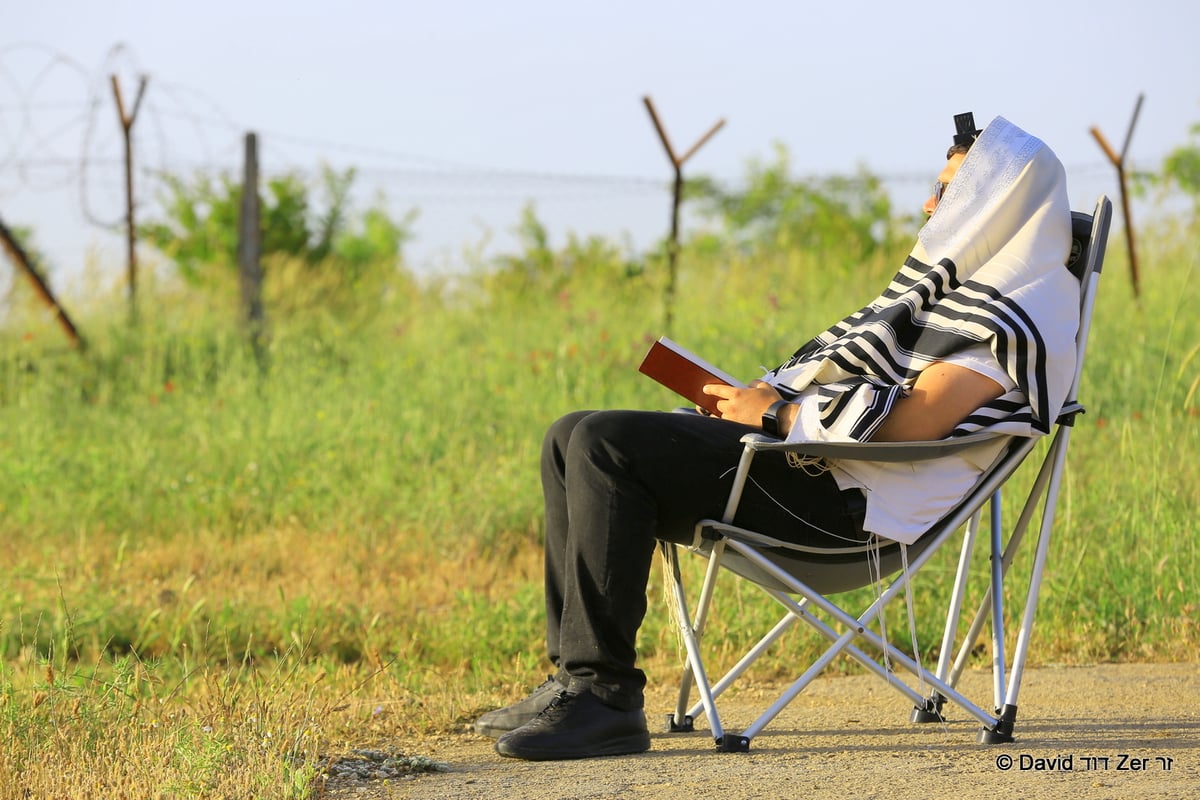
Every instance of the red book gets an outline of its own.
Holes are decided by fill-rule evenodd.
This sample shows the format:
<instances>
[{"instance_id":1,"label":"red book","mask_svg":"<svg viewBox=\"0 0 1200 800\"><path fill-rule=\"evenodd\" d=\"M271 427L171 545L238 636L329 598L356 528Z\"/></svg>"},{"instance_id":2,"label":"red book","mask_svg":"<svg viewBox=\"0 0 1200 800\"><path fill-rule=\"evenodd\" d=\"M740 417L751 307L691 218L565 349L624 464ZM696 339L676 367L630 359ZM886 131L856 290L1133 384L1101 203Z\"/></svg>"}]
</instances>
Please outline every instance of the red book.
<instances>
[{"instance_id":1,"label":"red book","mask_svg":"<svg viewBox=\"0 0 1200 800\"><path fill-rule=\"evenodd\" d=\"M713 414L719 416L716 405L720 398L704 394L701 388L707 384L722 384L743 388L745 384L693 354L666 337L662 337L653 344L640 365L639 371Z\"/></svg>"}]
</instances>

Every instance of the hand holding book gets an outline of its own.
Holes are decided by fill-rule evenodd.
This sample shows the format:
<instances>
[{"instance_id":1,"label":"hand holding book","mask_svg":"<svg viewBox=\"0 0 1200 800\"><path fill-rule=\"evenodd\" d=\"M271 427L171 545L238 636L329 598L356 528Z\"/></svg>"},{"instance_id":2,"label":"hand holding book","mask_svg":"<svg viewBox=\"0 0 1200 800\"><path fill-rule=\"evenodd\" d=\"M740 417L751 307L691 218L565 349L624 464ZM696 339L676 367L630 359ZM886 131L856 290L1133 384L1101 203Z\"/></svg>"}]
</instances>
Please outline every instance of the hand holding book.
<instances>
[{"instance_id":1,"label":"hand holding book","mask_svg":"<svg viewBox=\"0 0 1200 800\"><path fill-rule=\"evenodd\" d=\"M703 393L703 386L710 384L721 384L742 388L747 387L744 383L705 361L666 337L662 337L653 344L639 367L639 371L671 389L697 406L716 416L721 416L715 407L720 398Z\"/></svg>"},{"instance_id":2,"label":"hand holding book","mask_svg":"<svg viewBox=\"0 0 1200 800\"><path fill-rule=\"evenodd\" d=\"M778 391L768 384L757 380L747 385L664 337L653 344L638 370L693 402L701 412L752 426L760 426L771 435L784 438L796 420L798 406L783 401ZM718 409L718 403L725 401L725 414ZM716 394L708 394L703 391L707 385Z\"/></svg>"}]
</instances>

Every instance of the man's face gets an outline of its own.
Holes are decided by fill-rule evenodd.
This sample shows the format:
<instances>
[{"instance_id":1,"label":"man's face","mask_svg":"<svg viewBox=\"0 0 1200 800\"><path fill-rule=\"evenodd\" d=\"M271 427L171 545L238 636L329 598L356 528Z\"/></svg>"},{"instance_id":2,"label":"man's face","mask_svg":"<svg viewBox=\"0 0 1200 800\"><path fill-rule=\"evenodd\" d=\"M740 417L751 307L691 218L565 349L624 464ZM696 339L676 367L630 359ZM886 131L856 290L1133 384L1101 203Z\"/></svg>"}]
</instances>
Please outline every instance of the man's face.
<instances>
[{"instance_id":1,"label":"man's face","mask_svg":"<svg viewBox=\"0 0 1200 800\"><path fill-rule=\"evenodd\" d=\"M938 176L937 181L944 186L949 184L955 176L959 168L965 159L966 153L954 153L947 161L945 166ZM935 191L926 201L923 207L924 212L927 216L931 216L936 208L939 201L938 192Z\"/></svg>"}]
</instances>

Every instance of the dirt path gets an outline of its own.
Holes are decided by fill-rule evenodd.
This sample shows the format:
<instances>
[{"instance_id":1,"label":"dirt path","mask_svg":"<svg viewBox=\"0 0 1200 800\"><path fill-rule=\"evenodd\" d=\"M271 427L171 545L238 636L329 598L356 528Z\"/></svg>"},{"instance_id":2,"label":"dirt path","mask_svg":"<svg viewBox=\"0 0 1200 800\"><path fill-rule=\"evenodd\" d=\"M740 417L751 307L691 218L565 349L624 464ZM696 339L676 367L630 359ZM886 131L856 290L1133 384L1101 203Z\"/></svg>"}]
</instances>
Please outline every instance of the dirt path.
<instances>
[{"instance_id":1,"label":"dirt path","mask_svg":"<svg viewBox=\"0 0 1200 800\"><path fill-rule=\"evenodd\" d=\"M990 795L1019 798L1200 798L1200 664L1170 664L1048 668L1026 671L1014 744L993 746L975 744L979 723L958 713L944 725L908 724L906 700L868 675L822 679L803 693L753 741L750 754L717 754L707 730L686 734L657 733L659 710L669 706L668 696L653 697L652 751L634 756L539 764L500 758L486 739L472 735L435 737L409 743L403 749L446 763L448 771L398 781L335 788L332 797L522 800L593 800L623 798L742 800L746 798L957 798ZM765 700L745 691L718 706L729 730L737 731L754 719ZM989 678L984 674L965 675L961 689L987 697Z\"/></svg>"}]
</instances>

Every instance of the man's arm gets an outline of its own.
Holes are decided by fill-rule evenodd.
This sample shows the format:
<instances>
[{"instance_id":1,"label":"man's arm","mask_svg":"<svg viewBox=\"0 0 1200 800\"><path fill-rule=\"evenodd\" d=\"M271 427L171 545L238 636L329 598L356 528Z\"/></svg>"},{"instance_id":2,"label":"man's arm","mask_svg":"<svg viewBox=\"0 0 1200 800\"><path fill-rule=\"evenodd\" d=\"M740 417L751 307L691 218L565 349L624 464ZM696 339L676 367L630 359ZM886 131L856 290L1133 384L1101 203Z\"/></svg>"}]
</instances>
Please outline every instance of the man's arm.
<instances>
[{"instance_id":1,"label":"man's arm","mask_svg":"<svg viewBox=\"0 0 1200 800\"><path fill-rule=\"evenodd\" d=\"M898 400L889 412L872 440L878 442L937 440L947 437L961 421L988 402L1004 393L1003 387L992 379L968 368L936 361L918 375L910 394ZM780 396L771 386L756 380L747 389L720 385L704 386L705 393L722 398L718 405L722 418L755 426L760 426L762 413ZM786 435L794 423L799 409L799 405L793 404L785 408L779 419L781 432Z\"/></svg>"},{"instance_id":2,"label":"man's arm","mask_svg":"<svg viewBox=\"0 0 1200 800\"><path fill-rule=\"evenodd\" d=\"M1003 387L991 378L959 365L935 362L919 374L909 395L897 401L886 417L872 440L879 442L914 441L944 439L965 418L987 403L1003 394Z\"/></svg>"}]
</instances>

